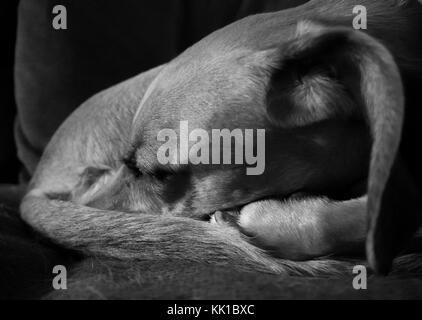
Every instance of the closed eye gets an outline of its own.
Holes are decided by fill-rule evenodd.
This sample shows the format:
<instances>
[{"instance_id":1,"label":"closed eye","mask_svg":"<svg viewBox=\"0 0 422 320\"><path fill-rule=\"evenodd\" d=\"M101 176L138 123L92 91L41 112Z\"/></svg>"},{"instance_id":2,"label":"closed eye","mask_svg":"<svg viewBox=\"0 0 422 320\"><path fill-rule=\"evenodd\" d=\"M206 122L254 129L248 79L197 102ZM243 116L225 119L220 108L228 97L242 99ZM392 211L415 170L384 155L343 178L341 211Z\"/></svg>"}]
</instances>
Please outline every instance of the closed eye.
<instances>
[{"instance_id":1,"label":"closed eye","mask_svg":"<svg viewBox=\"0 0 422 320\"><path fill-rule=\"evenodd\" d=\"M136 161L133 157L129 156L122 159L122 163L127 167L136 178L138 178L144 175L145 174L154 178L160 181L163 181L174 175L175 173L174 171L170 170L163 169L161 168L153 170L152 172L142 171L140 169L137 165Z\"/></svg>"},{"instance_id":2,"label":"closed eye","mask_svg":"<svg viewBox=\"0 0 422 320\"><path fill-rule=\"evenodd\" d=\"M124 157L121 161L131 172L136 178L138 178L144 175L150 176L160 181L164 181L177 174L174 170L172 170L165 168L161 168L159 167L152 170L149 170L145 168L140 169L136 160L136 152L132 150L128 155Z\"/></svg>"}]
</instances>

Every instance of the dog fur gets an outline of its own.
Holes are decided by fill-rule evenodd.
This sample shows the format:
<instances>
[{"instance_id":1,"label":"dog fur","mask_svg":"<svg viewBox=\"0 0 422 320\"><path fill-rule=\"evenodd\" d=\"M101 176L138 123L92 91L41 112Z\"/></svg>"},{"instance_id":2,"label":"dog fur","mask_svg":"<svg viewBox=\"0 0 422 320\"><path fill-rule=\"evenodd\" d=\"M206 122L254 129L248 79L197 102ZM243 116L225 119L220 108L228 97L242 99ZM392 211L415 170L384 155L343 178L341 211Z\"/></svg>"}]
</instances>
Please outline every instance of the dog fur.
<instances>
[{"instance_id":1,"label":"dog fur","mask_svg":"<svg viewBox=\"0 0 422 320\"><path fill-rule=\"evenodd\" d=\"M347 249L366 238L369 264L378 272L387 272L394 257L417 228L415 223L396 243L386 243L385 229L394 225L385 192L390 190L397 164L396 157L399 148L405 106L402 76L421 69L421 52L414 42L415 27L422 16L422 9L416 1L359 1L368 7L368 33L352 30L354 1L323 1L315 0L297 8L245 18L210 35L167 64L149 71L98 94L86 102L68 118L56 133L46 149L21 206L22 217L34 228L60 244L93 255L104 255L122 259L151 260L158 258L187 259L221 265L230 264L239 268L281 273L310 274L333 273L345 270L348 266L339 261L318 259L299 261L338 252L328 234L343 235L342 229L352 236L339 243ZM243 173L244 168L156 167L156 130L187 118L195 127L266 128L270 132L268 149L284 151L270 153L265 175L248 179ZM316 194L332 193L334 189L342 190L343 195L364 179L368 174L367 197L354 200L339 201L315 199L278 200L297 192ZM206 217L215 212L240 208L239 228L225 222L219 213L210 224ZM271 233L276 239L261 238L269 226L265 219L283 228ZM271 256L265 246L278 247L282 258ZM350 223L339 223L339 214L352 218ZM249 233L264 245L261 249L248 237ZM310 223L296 223L302 214ZM269 202L256 202L271 196ZM404 212L401 219L408 219Z\"/></svg>"}]
</instances>

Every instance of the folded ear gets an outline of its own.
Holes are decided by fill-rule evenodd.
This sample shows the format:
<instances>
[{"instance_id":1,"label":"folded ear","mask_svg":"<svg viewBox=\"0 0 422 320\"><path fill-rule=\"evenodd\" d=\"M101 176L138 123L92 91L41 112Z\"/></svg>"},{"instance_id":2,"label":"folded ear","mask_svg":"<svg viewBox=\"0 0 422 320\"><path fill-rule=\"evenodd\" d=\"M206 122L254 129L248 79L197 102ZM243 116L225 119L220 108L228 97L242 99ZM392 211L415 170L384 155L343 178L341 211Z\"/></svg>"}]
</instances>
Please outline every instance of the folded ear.
<instances>
[{"instance_id":1,"label":"folded ear","mask_svg":"<svg viewBox=\"0 0 422 320\"><path fill-rule=\"evenodd\" d=\"M393 257L401 250L405 238L411 236L415 228L415 218L407 219L414 213L397 211L407 206L400 206L400 201L391 198L392 183L403 179L390 179L400 142L404 113L404 94L399 70L390 52L377 40L359 31L341 27L327 27L311 22L303 22L298 25L296 35L280 48L267 51L273 60L270 83L267 95L267 105L270 118L280 126L288 127L306 125L326 119L346 117L361 117L368 123L372 139L372 145L368 181L368 204L367 211L368 223L367 246L367 257L372 268L381 273L385 273L390 269ZM390 238L390 234L397 235L395 239Z\"/></svg>"}]
</instances>

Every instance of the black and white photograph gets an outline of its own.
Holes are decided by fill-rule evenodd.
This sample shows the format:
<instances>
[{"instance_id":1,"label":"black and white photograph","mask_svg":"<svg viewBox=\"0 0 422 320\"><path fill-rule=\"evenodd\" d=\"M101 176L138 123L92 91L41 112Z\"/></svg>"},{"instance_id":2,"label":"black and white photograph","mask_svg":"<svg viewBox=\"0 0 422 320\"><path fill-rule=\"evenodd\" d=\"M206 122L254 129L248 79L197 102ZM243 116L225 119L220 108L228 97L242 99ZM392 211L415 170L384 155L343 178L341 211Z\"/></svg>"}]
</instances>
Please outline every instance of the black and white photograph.
<instances>
[{"instance_id":1,"label":"black and white photograph","mask_svg":"<svg viewBox=\"0 0 422 320\"><path fill-rule=\"evenodd\" d=\"M151 318L218 318L227 315L250 318L264 315L263 300L279 300L422 300L422 75L422 0L6 0L0 6L2 45L0 96L0 300L155 300Z\"/></svg>"}]
</instances>

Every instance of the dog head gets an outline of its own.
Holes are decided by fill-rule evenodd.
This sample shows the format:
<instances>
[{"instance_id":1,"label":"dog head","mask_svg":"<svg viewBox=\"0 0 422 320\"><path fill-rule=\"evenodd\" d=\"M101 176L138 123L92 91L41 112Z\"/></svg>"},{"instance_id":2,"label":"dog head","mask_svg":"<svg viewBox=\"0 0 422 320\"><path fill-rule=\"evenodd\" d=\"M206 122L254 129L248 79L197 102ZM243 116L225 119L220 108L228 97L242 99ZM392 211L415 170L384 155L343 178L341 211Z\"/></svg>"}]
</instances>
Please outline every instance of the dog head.
<instances>
[{"instance_id":1,"label":"dog head","mask_svg":"<svg viewBox=\"0 0 422 320\"><path fill-rule=\"evenodd\" d=\"M151 84L142 100L132 123L131 149L128 153L121 168L112 174L90 205L119 210L166 212L200 217L218 210L233 208L264 197L284 196L301 191L320 193L345 189L365 177L369 151L369 136L362 119L363 113L353 86L359 86L359 79L349 79L349 72L357 70L347 50L359 44L347 43L350 30L322 30L320 26L303 23L293 27L284 40L267 47L259 48L233 46L222 33L206 38L167 65ZM241 130L244 150L248 144L254 155L263 157L264 167L257 160L254 165L259 174L248 174L249 167L243 153L243 161L236 162L235 139L230 143L231 151L216 146L212 130ZM182 157L199 150L193 149L198 143L208 150L209 163L194 164L189 161L183 161ZM183 137L181 120L188 125L188 134L197 129L207 134L209 139L192 139L188 141L187 154L182 152ZM167 144L169 160L166 164L159 162L158 155L163 144ZM176 139L158 139L163 130L173 130ZM344 41L344 47L332 51L332 46L339 40ZM265 140L258 140L258 130L265 130ZM223 153L230 152L231 161L224 163ZM212 160L214 151L218 153L220 164ZM252 134L247 140L247 130L251 130Z\"/></svg>"},{"instance_id":2,"label":"dog head","mask_svg":"<svg viewBox=\"0 0 422 320\"><path fill-rule=\"evenodd\" d=\"M399 70L389 50L372 37L349 28L318 22L289 20L287 12L284 20L276 15L260 15L244 19L210 35L166 65L153 81L144 96L134 117L131 130L131 147L119 168L100 175L88 187L86 204L94 207L124 211L167 213L201 218L217 210L235 208L264 197L283 196L302 191L316 193L347 192L348 187L368 176L368 215L369 227L368 250L372 265L379 269L375 246L385 237L377 235L375 231L380 220L381 207L385 207L383 196L399 145L403 116L403 91ZM184 160L195 145L207 146L211 157L215 147L210 140L204 139L183 142L181 120L188 123L187 132L198 129L212 137L212 129L254 130L256 139L249 137L249 146L257 155L262 148L259 144L258 130L265 130L265 169L257 175L247 175L248 163L226 163L194 164ZM169 160L165 165L157 159L164 142L168 148L166 155ZM159 138L164 129L177 133L174 138L165 134L166 139ZM96 171L87 170L86 177L98 176Z\"/></svg>"}]
</instances>

